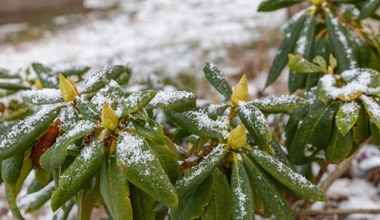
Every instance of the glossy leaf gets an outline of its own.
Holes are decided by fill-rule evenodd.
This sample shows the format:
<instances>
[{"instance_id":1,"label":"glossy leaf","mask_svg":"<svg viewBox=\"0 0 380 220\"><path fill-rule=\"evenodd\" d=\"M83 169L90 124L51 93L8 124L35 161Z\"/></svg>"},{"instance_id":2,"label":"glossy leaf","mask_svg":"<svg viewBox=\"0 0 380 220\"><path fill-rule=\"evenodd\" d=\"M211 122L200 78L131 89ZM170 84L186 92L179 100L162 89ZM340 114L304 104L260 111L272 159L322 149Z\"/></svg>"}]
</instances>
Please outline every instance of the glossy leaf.
<instances>
[{"instance_id":1,"label":"glossy leaf","mask_svg":"<svg viewBox=\"0 0 380 220\"><path fill-rule=\"evenodd\" d=\"M6 133L0 136L0 159L6 159L10 157L15 154L19 153L26 150L27 148L31 147L35 140L45 132L56 117L60 111L60 107L46 107L20 121L16 124Z\"/></svg>"},{"instance_id":2,"label":"glossy leaf","mask_svg":"<svg viewBox=\"0 0 380 220\"><path fill-rule=\"evenodd\" d=\"M202 180L201 184L195 189L193 189L191 194L184 197L180 197L180 201L179 205L177 209L171 210L171 219L192 220L201 216L204 211L204 207L208 204L212 195L213 179L211 174L204 180Z\"/></svg>"},{"instance_id":3,"label":"glossy leaf","mask_svg":"<svg viewBox=\"0 0 380 220\"><path fill-rule=\"evenodd\" d=\"M104 158L104 147L100 140L94 140L90 145L83 148L81 152L70 165L62 174L59 178L58 188L54 191L51 200L51 206L53 211L57 210L57 209L63 205L75 195L83 186L83 184L97 172Z\"/></svg>"},{"instance_id":4,"label":"glossy leaf","mask_svg":"<svg viewBox=\"0 0 380 220\"><path fill-rule=\"evenodd\" d=\"M172 111L167 111L166 113L170 119L178 125L178 126L191 133L197 135L201 137L220 138L225 137L227 134L228 125L224 118L220 118L223 120L213 120L208 117L208 115L201 112L191 111L179 113Z\"/></svg>"},{"instance_id":5,"label":"glossy leaf","mask_svg":"<svg viewBox=\"0 0 380 220\"><path fill-rule=\"evenodd\" d=\"M122 112L121 117L131 113L137 112L141 110L143 108L156 96L157 92L158 91L152 90L145 90L145 91L133 93L128 96L124 101L122 108L123 114Z\"/></svg>"},{"instance_id":6,"label":"glossy leaf","mask_svg":"<svg viewBox=\"0 0 380 220\"><path fill-rule=\"evenodd\" d=\"M253 209L254 205L253 195L249 178L244 166L243 158L239 153L234 159L232 166L231 177L232 199L232 211L233 209L232 218L234 220L253 220L255 214Z\"/></svg>"},{"instance_id":7,"label":"glossy leaf","mask_svg":"<svg viewBox=\"0 0 380 220\"><path fill-rule=\"evenodd\" d=\"M170 207L176 207L178 204L178 199L174 188L160 163L159 159L155 155L150 148L149 144L141 137L132 135L128 133L124 132L119 136L119 140L116 147L116 153L118 164L122 168L127 180L159 201Z\"/></svg>"},{"instance_id":8,"label":"glossy leaf","mask_svg":"<svg viewBox=\"0 0 380 220\"><path fill-rule=\"evenodd\" d=\"M295 96L284 95L280 96L275 96L258 99L255 100L249 103L257 107L259 110L265 113L272 113L287 112L295 110L295 109L307 106L309 103L306 99L299 97Z\"/></svg>"},{"instance_id":9,"label":"glossy leaf","mask_svg":"<svg viewBox=\"0 0 380 220\"><path fill-rule=\"evenodd\" d=\"M116 157L113 153L104 160L101 168L100 179L100 190L107 208L115 220L132 220L132 209L131 202L129 196L129 185L127 180L124 174L120 170L116 162Z\"/></svg>"},{"instance_id":10,"label":"glossy leaf","mask_svg":"<svg viewBox=\"0 0 380 220\"><path fill-rule=\"evenodd\" d=\"M54 71L50 68L40 63L32 63L32 68L37 75L39 80L44 88L57 88L58 86L58 78Z\"/></svg>"},{"instance_id":11,"label":"glossy leaf","mask_svg":"<svg viewBox=\"0 0 380 220\"><path fill-rule=\"evenodd\" d=\"M76 105L79 111L84 118L84 119L89 120L100 120L100 114L95 105L89 101L82 98L83 97L78 97L74 100L76 101Z\"/></svg>"},{"instance_id":12,"label":"glossy leaf","mask_svg":"<svg viewBox=\"0 0 380 220\"><path fill-rule=\"evenodd\" d=\"M27 90L32 89L29 86L21 84L22 83L16 83L4 82L0 82L0 89L11 90L15 91L22 90Z\"/></svg>"},{"instance_id":13,"label":"glossy leaf","mask_svg":"<svg viewBox=\"0 0 380 220\"><path fill-rule=\"evenodd\" d=\"M293 51L297 41L299 33L300 33L301 29L306 17L306 15L302 15L294 22L289 28L289 30L286 35L279 48L279 51L275 58L269 71L268 77L266 83L266 87L272 84L280 75L282 71L288 62L288 54L289 54ZM268 0L268 2L273 2L272 0Z\"/></svg>"},{"instance_id":14,"label":"glossy leaf","mask_svg":"<svg viewBox=\"0 0 380 220\"><path fill-rule=\"evenodd\" d=\"M289 151L289 155L292 161L296 164L300 164L305 163L307 159L314 155L322 148L326 146L329 140L330 134L332 127L333 119L335 111L333 106L325 106L319 102L315 102L311 108L308 114L304 119L299 125L292 139L292 142Z\"/></svg>"},{"instance_id":15,"label":"glossy leaf","mask_svg":"<svg viewBox=\"0 0 380 220\"><path fill-rule=\"evenodd\" d=\"M344 33L337 17L329 11L326 11L325 19L331 42L332 48L336 57L338 61L338 65L340 72L343 72L344 70L358 68L356 58L351 45L348 38Z\"/></svg>"},{"instance_id":16,"label":"glossy leaf","mask_svg":"<svg viewBox=\"0 0 380 220\"><path fill-rule=\"evenodd\" d=\"M16 203L16 199L17 193L14 193L12 188L9 184L5 183L5 191L6 197L9 207L9 208L13 215L15 217L19 220L23 220L24 218L21 213Z\"/></svg>"},{"instance_id":17,"label":"glossy leaf","mask_svg":"<svg viewBox=\"0 0 380 220\"><path fill-rule=\"evenodd\" d=\"M239 117L247 129L249 133L260 148L268 152L272 153L271 142L272 137L270 129L265 117L261 111L256 107L252 104L248 104L244 102L239 102L238 113Z\"/></svg>"},{"instance_id":18,"label":"glossy leaf","mask_svg":"<svg viewBox=\"0 0 380 220\"><path fill-rule=\"evenodd\" d=\"M292 5L297 4L304 1L304 0L268 0L264 0L266 1L262 1L259 6L258 11L273 11L281 8L288 7Z\"/></svg>"},{"instance_id":19,"label":"glossy leaf","mask_svg":"<svg viewBox=\"0 0 380 220\"><path fill-rule=\"evenodd\" d=\"M290 69L298 73L311 73L322 72L323 70L318 66L302 57L302 55L300 54L292 55L294 54L289 54L289 61L288 65Z\"/></svg>"},{"instance_id":20,"label":"glossy leaf","mask_svg":"<svg viewBox=\"0 0 380 220\"><path fill-rule=\"evenodd\" d=\"M64 101L60 92L61 91L57 89L46 88L39 90L30 90L21 92L20 95L24 102L37 105L52 104L60 103Z\"/></svg>"},{"instance_id":21,"label":"glossy leaf","mask_svg":"<svg viewBox=\"0 0 380 220\"><path fill-rule=\"evenodd\" d=\"M203 69L205 75L210 84L221 94L227 99L231 98L232 92L232 91L231 87L228 82L223 73L217 66L211 63L206 63L206 65Z\"/></svg>"},{"instance_id":22,"label":"glossy leaf","mask_svg":"<svg viewBox=\"0 0 380 220\"><path fill-rule=\"evenodd\" d=\"M164 144L164 133L163 129L160 124L155 121L151 119L147 119L149 120L145 122L140 120L134 120L132 121L135 128L136 128L138 133L142 136L158 144Z\"/></svg>"},{"instance_id":23,"label":"glossy leaf","mask_svg":"<svg viewBox=\"0 0 380 220\"><path fill-rule=\"evenodd\" d=\"M97 71L86 80L80 92L82 94L95 92L102 88L103 87L111 80L116 78L123 73L126 72L126 68L124 66L120 65L109 65L111 66L106 66L102 68Z\"/></svg>"},{"instance_id":24,"label":"glossy leaf","mask_svg":"<svg viewBox=\"0 0 380 220\"><path fill-rule=\"evenodd\" d=\"M343 136L347 134L348 132L354 125L358 119L360 111L360 105L356 103L358 102L352 101L353 102L348 102L341 105L337 112L335 116L335 124L339 131Z\"/></svg>"},{"instance_id":25,"label":"glossy leaf","mask_svg":"<svg viewBox=\"0 0 380 220\"><path fill-rule=\"evenodd\" d=\"M380 108L380 104L377 102L371 97L363 95L361 95L360 99L361 99L364 106L371 119L376 126L380 129L380 114L379 110Z\"/></svg>"},{"instance_id":26,"label":"glossy leaf","mask_svg":"<svg viewBox=\"0 0 380 220\"><path fill-rule=\"evenodd\" d=\"M315 186L304 177L294 171L286 165L284 164L276 158L261 150L257 147L253 147L253 149L250 153L254 162L255 162L277 180L294 192L306 198L307 198L319 201L327 201L327 197Z\"/></svg>"},{"instance_id":27,"label":"glossy leaf","mask_svg":"<svg viewBox=\"0 0 380 220\"><path fill-rule=\"evenodd\" d=\"M224 159L227 153L224 149L224 145L218 145L198 164L194 166L180 179L176 182L176 186L177 192L180 198L186 197L189 194L203 182L212 172Z\"/></svg>"},{"instance_id":28,"label":"glossy leaf","mask_svg":"<svg viewBox=\"0 0 380 220\"><path fill-rule=\"evenodd\" d=\"M257 189L264 203L266 208L275 215L276 219L286 220L295 219L291 209L286 201L282 197L271 180L267 175L267 174L263 172L259 166L252 161L247 155L243 155L244 163L246 170L250 180Z\"/></svg>"},{"instance_id":29,"label":"glossy leaf","mask_svg":"<svg viewBox=\"0 0 380 220\"><path fill-rule=\"evenodd\" d=\"M3 181L6 183L13 185L15 185L20 175L20 174L24 159L24 153L22 152L17 154L16 154L11 157L7 159L2 161L1 172Z\"/></svg>"},{"instance_id":30,"label":"glossy leaf","mask_svg":"<svg viewBox=\"0 0 380 220\"><path fill-rule=\"evenodd\" d=\"M201 218L205 220L224 219L230 219L232 212L231 202L232 204L231 188L228 180L226 176L218 169L216 169L213 174L212 189L211 197L208 205L205 211Z\"/></svg>"},{"instance_id":31,"label":"glossy leaf","mask_svg":"<svg viewBox=\"0 0 380 220\"><path fill-rule=\"evenodd\" d=\"M54 182L51 182L48 184L40 190L29 194L21 198L19 204L21 207L25 207L27 212L32 212L39 209L50 199L53 192L55 188L55 186Z\"/></svg>"},{"instance_id":32,"label":"glossy leaf","mask_svg":"<svg viewBox=\"0 0 380 220\"><path fill-rule=\"evenodd\" d=\"M159 91L149 103L147 106L147 109L153 109L159 107L163 109L169 109L177 112L181 112L193 109L196 107L196 97L193 93L182 91Z\"/></svg>"},{"instance_id":33,"label":"glossy leaf","mask_svg":"<svg viewBox=\"0 0 380 220\"><path fill-rule=\"evenodd\" d=\"M353 146L353 141L352 134L349 130L345 135L342 135L338 128L334 126L330 140L325 150L325 153L326 159L332 162L340 162L342 161L349 156Z\"/></svg>"},{"instance_id":34,"label":"glossy leaf","mask_svg":"<svg viewBox=\"0 0 380 220\"><path fill-rule=\"evenodd\" d=\"M160 161L161 164L169 178L172 183L176 183L175 182L178 178L180 174L180 171L178 161L178 156L179 158L177 151L174 151L167 146L153 143L151 143L151 148Z\"/></svg>"},{"instance_id":35,"label":"glossy leaf","mask_svg":"<svg viewBox=\"0 0 380 220\"><path fill-rule=\"evenodd\" d=\"M96 127L96 125L89 121L83 120L74 124L73 128L65 133L57 139L53 146L46 151L41 157L40 161L41 167L52 172L58 167L62 165L66 159L67 153L67 148L69 144L91 133Z\"/></svg>"},{"instance_id":36,"label":"glossy leaf","mask_svg":"<svg viewBox=\"0 0 380 220\"><path fill-rule=\"evenodd\" d=\"M156 211L155 213L154 208L156 205L157 201L149 195L143 191L132 185L130 186L130 190L131 196L130 194L131 199L133 214L133 220L155 220L156 218Z\"/></svg>"}]
</instances>

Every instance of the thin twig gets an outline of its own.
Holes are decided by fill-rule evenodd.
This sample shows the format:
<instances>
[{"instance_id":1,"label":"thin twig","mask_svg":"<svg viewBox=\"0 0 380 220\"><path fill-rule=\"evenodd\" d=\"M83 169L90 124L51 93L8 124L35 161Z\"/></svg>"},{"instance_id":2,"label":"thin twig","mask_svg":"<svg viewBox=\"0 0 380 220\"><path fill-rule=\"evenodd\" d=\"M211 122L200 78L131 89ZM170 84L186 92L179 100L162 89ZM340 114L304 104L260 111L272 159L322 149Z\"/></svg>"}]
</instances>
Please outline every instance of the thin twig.
<instances>
[{"instance_id":1,"label":"thin twig","mask_svg":"<svg viewBox=\"0 0 380 220\"><path fill-rule=\"evenodd\" d=\"M325 210L308 210L300 213L300 215L316 216L317 215L325 216L330 215L340 215L359 214L372 214L377 215L375 214L380 214L380 209L338 209L329 209Z\"/></svg>"},{"instance_id":2,"label":"thin twig","mask_svg":"<svg viewBox=\"0 0 380 220\"><path fill-rule=\"evenodd\" d=\"M348 158L341 162L333 172L329 175L325 181L320 184L320 186L321 190L325 193L327 192L329 188L335 180L343 175L350 167L353 160L357 155L360 150L360 149L364 144L363 144L357 151Z\"/></svg>"}]
</instances>

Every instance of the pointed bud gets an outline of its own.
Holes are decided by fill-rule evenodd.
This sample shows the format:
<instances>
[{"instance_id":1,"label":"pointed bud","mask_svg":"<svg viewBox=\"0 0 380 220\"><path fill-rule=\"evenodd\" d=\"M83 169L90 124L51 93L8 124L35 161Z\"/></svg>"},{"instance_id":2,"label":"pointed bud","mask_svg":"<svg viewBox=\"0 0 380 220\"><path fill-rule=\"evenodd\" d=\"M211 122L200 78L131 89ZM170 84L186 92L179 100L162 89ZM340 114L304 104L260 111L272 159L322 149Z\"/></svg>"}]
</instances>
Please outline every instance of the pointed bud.
<instances>
[{"instance_id":1,"label":"pointed bud","mask_svg":"<svg viewBox=\"0 0 380 220\"><path fill-rule=\"evenodd\" d=\"M310 0L310 1L313 5L318 6L322 4L325 0Z\"/></svg>"},{"instance_id":2,"label":"pointed bud","mask_svg":"<svg viewBox=\"0 0 380 220\"><path fill-rule=\"evenodd\" d=\"M72 101L79 95L75 87L75 86L74 82L69 79L66 79L61 73L59 76L59 85L62 96L65 101Z\"/></svg>"},{"instance_id":3,"label":"pointed bud","mask_svg":"<svg viewBox=\"0 0 380 220\"><path fill-rule=\"evenodd\" d=\"M238 102L241 101L247 101L248 99L248 83L246 75L244 74L238 83L231 96L232 105L237 106Z\"/></svg>"},{"instance_id":4,"label":"pointed bud","mask_svg":"<svg viewBox=\"0 0 380 220\"><path fill-rule=\"evenodd\" d=\"M107 103L104 103L103 106L101 114L101 120L104 128L106 128L110 130L115 130L118 126L118 118L116 114L112 109Z\"/></svg>"},{"instance_id":5,"label":"pointed bud","mask_svg":"<svg viewBox=\"0 0 380 220\"><path fill-rule=\"evenodd\" d=\"M231 148L236 149L240 148L246 145L247 138L246 135L246 130L244 125L239 125L231 131L228 137L227 142L227 143Z\"/></svg>"},{"instance_id":6,"label":"pointed bud","mask_svg":"<svg viewBox=\"0 0 380 220\"><path fill-rule=\"evenodd\" d=\"M44 88L40 80L36 80L34 84L35 88L38 90L40 90Z\"/></svg>"}]
</instances>

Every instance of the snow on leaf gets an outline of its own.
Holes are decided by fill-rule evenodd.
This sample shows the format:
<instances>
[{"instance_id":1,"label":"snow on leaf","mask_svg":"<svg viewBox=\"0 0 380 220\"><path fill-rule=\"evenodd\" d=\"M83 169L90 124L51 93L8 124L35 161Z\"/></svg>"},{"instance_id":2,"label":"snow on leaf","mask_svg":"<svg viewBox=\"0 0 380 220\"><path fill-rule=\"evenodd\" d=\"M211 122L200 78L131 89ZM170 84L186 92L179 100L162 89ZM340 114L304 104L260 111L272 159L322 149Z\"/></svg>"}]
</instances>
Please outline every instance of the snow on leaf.
<instances>
[{"instance_id":1,"label":"snow on leaf","mask_svg":"<svg viewBox=\"0 0 380 220\"><path fill-rule=\"evenodd\" d=\"M64 101L62 97L59 89L45 88L44 89L38 90L32 90L24 91L20 92L20 95L23 100L29 103L34 104L49 104L62 102Z\"/></svg>"}]
</instances>

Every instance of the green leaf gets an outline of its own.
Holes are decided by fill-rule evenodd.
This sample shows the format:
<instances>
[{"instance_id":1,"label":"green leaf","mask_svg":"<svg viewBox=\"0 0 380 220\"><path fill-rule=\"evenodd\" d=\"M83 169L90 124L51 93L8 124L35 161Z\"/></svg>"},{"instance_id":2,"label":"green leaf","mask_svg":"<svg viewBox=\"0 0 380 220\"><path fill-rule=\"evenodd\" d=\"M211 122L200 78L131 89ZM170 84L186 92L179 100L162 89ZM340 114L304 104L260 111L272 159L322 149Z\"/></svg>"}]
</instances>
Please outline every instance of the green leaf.
<instances>
[{"instance_id":1,"label":"green leaf","mask_svg":"<svg viewBox=\"0 0 380 220\"><path fill-rule=\"evenodd\" d=\"M348 132L344 135L342 135L342 134L336 126L334 126L330 140L325 150L325 153L326 159L332 162L340 162L347 158L352 150L353 144L352 132Z\"/></svg>"},{"instance_id":2,"label":"green leaf","mask_svg":"<svg viewBox=\"0 0 380 220\"><path fill-rule=\"evenodd\" d=\"M325 59L321 56L317 56L313 59L313 63L317 64L320 68L325 69L327 68L327 65ZM331 62L330 60L330 64L331 66Z\"/></svg>"},{"instance_id":3,"label":"green leaf","mask_svg":"<svg viewBox=\"0 0 380 220\"><path fill-rule=\"evenodd\" d=\"M146 90L144 91L138 92L130 94L124 101L122 108L122 112L121 117L125 116L125 115L140 111L143 108L156 96L157 92L158 91L152 90Z\"/></svg>"},{"instance_id":4,"label":"green leaf","mask_svg":"<svg viewBox=\"0 0 380 220\"><path fill-rule=\"evenodd\" d=\"M209 203L212 193L213 180L212 175L208 175L205 180L202 180L201 184L197 187L195 189L191 190L191 194L180 198L179 205L177 209L171 210L171 218L174 219L188 220L192 220L201 216L204 211L204 207Z\"/></svg>"},{"instance_id":5,"label":"green leaf","mask_svg":"<svg viewBox=\"0 0 380 220\"><path fill-rule=\"evenodd\" d=\"M38 90L34 90L24 91L20 93L20 95L24 102L37 105L52 104L54 104L64 102L60 91L59 89L43 88L45 89Z\"/></svg>"},{"instance_id":6,"label":"green leaf","mask_svg":"<svg viewBox=\"0 0 380 220\"><path fill-rule=\"evenodd\" d=\"M69 144L79 139L84 137L89 134L95 130L96 126L92 121L81 120L73 125L73 129L68 131L58 138L52 147L51 147L41 156L40 161L41 167L52 172L54 172L55 169L63 164L67 156L67 148Z\"/></svg>"},{"instance_id":7,"label":"green leaf","mask_svg":"<svg viewBox=\"0 0 380 220\"><path fill-rule=\"evenodd\" d=\"M90 145L83 148L80 153L70 165L62 174L59 178L58 188L54 191L52 196L51 201L52 210L55 211L69 200L82 188L84 183L93 176L98 170L103 160L104 156L104 148L103 143L99 140L93 140Z\"/></svg>"},{"instance_id":8,"label":"green leaf","mask_svg":"<svg viewBox=\"0 0 380 220\"><path fill-rule=\"evenodd\" d=\"M39 137L46 131L57 116L60 111L60 107L46 107L20 121L16 124L6 133L0 136L0 160L6 159L17 153L24 151L33 145L34 141Z\"/></svg>"},{"instance_id":9,"label":"green leaf","mask_svg":"<svg viewBox=\"0 0 380 220\"><path fill-rule=\"evenodd\" d=\"M254 204L253 195L249 178L245 169L243 159L241 155L237 153L237 157L234 160L232 164L231 178L232 198L232 211L233 209L232 218L234 220L254 220Z\"/></svg>"},{"instance_id":10,"label":"green leaf","mask_svg":"<svg viewBox=\"0 0 380 220\"><path fill-rule=\"evenodd\" d=\"M80 76L87 72L90 68L91 67L80 65L60 65L53 68L54 72L63 74L65 77L70 76Z\"/></svg>"},{"instance_id":11,"label":"green leaf","mask_svg":"<svg viewBox=\"0 0 380 220\"><path fill-rule=\"evenodd\" d=\"M372 121L371 119L370 124L370 128L372 136L372 140L375 145L380 146L380 130Z\"/></svg>"},{"instance_id":12,"label":"green leaf","mask_svg":"<svg viewBox=\"0 0 380 220\"><path fill-rule=\"evenodd\" d=\"M294 23L290 25L289 29L286 34L284 39L281 44L279 48L279 51L275 58L269 71L269 72L265 87L269 86L270 85L277 79L288 62L288 54L292 52L293 52L295 46L300 32L303 24L307 15L305 14L301 16L294 22Z\"/></svg>"},{"instance_id":13,"label":"green leaf","mask_svg":"<svg viewBox=\"0 0 380 220\"><path fill-rule=\"evenodd\" d=\"M95 92L102 88L103 87L111 80L116 78L123 73L127 71L126 70L125 66L119 65L111 65L109 66L105 66L89 77L85 82L81 89L80 93L83 94Z\"/></svg>"},{"instance_id":14,"label":"green leaf","mask_svg":"<svg viewBox=\"0 0 380 220\"><path fill-rule=\"evenodd\" d=\"M259 109L252 104L248 104L244 102L239 102L238 109L238 113L239 117L258 146L262 149L270 153L272 153L273 150L271 146L271 140L272 138L271 131L264 115Z\"/></svg>"},{"instance_id":15,"label":"green leaf","mask_svg":"<svg viewBox=\"0 0 380 220\"><path fill-rule=\"evenodd\" d=\"M266 1L262 1L259 6L258 11L273 11L282 8L291 6L295 4L297 4L304 1L305 0L264 0Z\"/></svg>"},{"instance_id":16,"label":"green leaf","mask_svg":"<svg viewBox=\"0 0 380 220\"><path fill-rule=\"evenodd\" d=\"M129 185L126 177L120 170L116 162L116 158L115 154L110 154L103 162L101 169L100 176L100 190L107 208L111 214L114 219L127 220L132 220L132 209L131 202L129 196Z\"/></svg>"},{"instance_id":17,"label":"green leaf","mask_svg":"<svg viewBox=\"0 0 380 220\"><path fill-rule=\"evenodd\" d=\"M16 184L18 179L19 179L20 174L24 159L24 152L23 152L16 154L11 157L7 159L2 161L2 168L1 172L3 181L11 185L15 185Z\"/></svg>"},{"instance_id":18,"label":"green leaf","mask_svg":"<svg viewBox=\"0 0 380 220\"><path fill-rule=\"evenodd\" d=\"M337 17L328 10L325 17L326 23L330 38L333 51L338 61L339 72L343 72L345 70L357 68L357 63L356 58L351 45L347 36L345 35L343 30L339 23L339 21Z\"/></svg>"},{"instance_id":19,"label":"green leaf","mask_svg":"<svg viewBox=\"0 0 380 220\"><path fill-rule=\"evenodd\" d=\"M141 120L134 120L132 121L134 126L139 134L149 140L154 142L158 144L164 144L164 133L163 129L160 124L153 120L154 119L149 119L146 122Z\"/></svg>"},{"instance_id":20,"label":"green leaf","mask_svg":"<svg viewBox=\"0 0 380 220\"><path fill-rule=\"evenodd\" d=\"M360 111L360 105L356 103L358 102L352 101L351 102L347 102L341 105L336 115L335 116L335 124L339 131L343 136L347 134L348 132L354 125L358 119Z\"/></svg>"},{"instance_id":21,"label":"green leaf","mask_svg":"<svg viewBox=\"0 0 380 220\"><path fill-rule=\"evenodd\" d=\"M302 30L299 35L298 39L295 46L294 53L302 54L306 59L311 59L311 53L313 49L314 40L315 36L316 28L316 20L314 14L309 13L305 20L305 21L303 25ZM294 93L297 89L302 88L305 86L307 76L305 75L299 74L293 71L289 71L289 75L288 86L290 93Z\"/></svg>"},{"instance_id":22,"label":"green leaf","mask_svg":"<svg viewBox=\"0 0 380 220\"><path fill-rule=\"evenodd\" d=\"M244 163L246 170L250 180L257 190L261 197L265 205L268 210L275 215L276 219L282 220L288 220L295 219L291 209L288 204L283 198L277 190L276 187L267 174L262 171L261 168L252 161L250 159L247 155L243 155Z\"/></svg>"},{"instance_id":23,"label":"green leaf","mask_svg":"<svg viewBox=\"0 0 380 220\"><path fill-rule=\"evenodd\" d=\"M95 184L93 187L90 191L83 191L79 199L80 204L78 206L78 212L79 220L87 220L91 219L91 215L94 208L96 204L102 197L101 198L99 178L93 178L94 181L95 179Z\"/></svg>"},{"instance_id":24,"label":"green leaf","mask_svg":"<svg viewBox=\"0 0 380 220\"><path fill-rule=\"evenodd\" d=\"M156 212L154 212L154 209L156 205L156 200L143 191L132 185L130 185L131 200L133 213L133 219L136 220L155 220L156 218Z\"/></svg>"},{"instance_id":25,"label":"green leaf","mask_svg":"<svg viewBox=\"0 0 380 220\"><path fill-rule=\"evenodd\" d=\"M35 211L39 209L50 199L53 192L55 188L55 185L53 181L52 181L41 189L41 190L31 193L25 196L20 199L19 205L26 208L26 212L31 212Z\"/></svg>"},{"instance_id":26,"label":"green leaf","mask_svg":"<svg viewBox=\"0 0 380 220\"><path fill-rule=\"evenodd\" d=\"M196 96L192 93L184 91L159 91L156 95L150 102L147 106L147 109L151 110L152 109L159 107L163 109L169 109L177 112L181 112L193 109L196 107Z\"/></svg>"},{"instance_id":27,"label":"green leaf","mask_svg":"<svg viewBox=\"0 0 380 220\"><path fill-rule=\"evenodd\" d=\"M116 153L118 164L123 170L126 176L127 180L159 201L170 207L175 208L178 204L178 199L174 188L160 163L159 159L155 155L150 148L149 144L143 138L129 134L129 133L124 132L119 135L119 140L116 147Z\"/></svg>"},{"instance_id":28,"label":"green leaf","mask_svg":"<svg viewBox=\"0 0 380 220\"><path fill-rule=\"evenodd\" d=\"M180 171L178 161L178 155L177 151L175 151L171 150L168 146L159 144L151 143L151 148L154 153L158 158L159 159L161 164L169 178L172 183L176 183L175 182L178 178L180 174Z\"/></svg>"},{"instance_id":29,"label":"green leaf","mask_svg":"<svg viewBox=\"0 0 380 220\"><path fill-rule=\"evenodd\" d=\"M323 72L323 69L322 69L318 66L302 57L302 55L300 54L292 55L294 54L289 54L289 61L288 65L290 69L298 73L310 73Z\"/></svg>"},{"instance_id":30,"label":"green leaf","mask_svg":"<svg viewBox=\"0 0 380 220\"><path fill-rule=\"evenodd\" d=\"M366 141L371 134L370 129L369 119L368 118L365 111L361 110L359 116L356 122L356 123L352 129L353 133L353 138L355 145L359 146L361 144ZM361 109L365 108L362 106L361 106Z\"/></svg>"},{"instance_id":31,"label":"green leaf","mask_svg":"<svg viewBox=\"0 0 380 220\"><path fill-rule=\"evenodd\" d=\"M32 63L32 68L37 75L39 80L42 84L44 88L58 88L58 75L50 68L40 63Z\"/></svg>"},{"instance_id":32,"label":"green leaf","mask_svg":"<svg viewBox=\"0 0 380 220\"><path fill-rule=\"evenodd\" d=\"M283 95L279 96L275 96L258 99L255 100L249 103L257 107L259 110L265 113L272 113L287 112L295 110L295 109L307 106L309 103L306 99L295 96Z\"/></svg>"},{"instance_id":33,"label":"green leaf","mask_svg":"<svg viewBox=\"0 0 380 220\"><path fill-rule=\"evenodd\" d=\"M204 158L200 163L192 167L189 172L176 182L176 186L177 192L180 198L186 197L206 179L211 173L224 159L227 153L224 149L225 145L218 145L206 156Z\"/></svg>"},{"instance_id":34,"label":"green leaf","mask_svg":"<svg viewBox=\"0 0 380 220\"><path fill-rule=\"evenodd\" d=\"M307 198L319 201L327 201L327 197L314 185L301 175L292 170L291 168L284 164L276 158L261 150L257 147L253 147L253 149L250 154L255 162L277 180L294 192L306 198Z\"/></svg>"},{"instance_id":35,"label":"green leaf","mask_svg":"<svg viewBox=\"0 0 380 220\"><path fill-rule=\"evenodd\" d=\"M292 161L296 164L301 164L305 162L309 158L317 153L317 152L328 144L329 139L332 127L333 119L335 112L335 108L332 106L324 106L320 101L314 103L311 108L308 114L299 125L292 139L291 145L289 149L289 155Z\"/></svg>"},{"instance_id":36,"label":"green leaf","mask_svg":"<svg viewBox=\"0 0 380 220\"><path fill-rule=\"evenodd\" d=\"M100 114L95 105L89 101L81 97L76 97L75 102L76 102L76 106L83 117L87 120L100 120Z\"/></svg>"},{"instance_id":37,"label":"green leaf","mask_svg":"<svg viewBox=\"0 0 380 220\"><path fill-rule=\"evenodd\" d=\"M378 103L371 97L363 95L362 94L360 98L366 110L370 117L372 122L380 129L380 113L379 111L380 107L379 103Z\"/></svg>"},{"instance_id":38,"label":"green leaf","mask_svg":"<svg viewBox=\"0 0 380 220\"><path fill-rule=\"evenodd\" d=\"M215 120L220 116L222 116L224 112L225 112L228 107L228 105L226 104L210 104L203 108L202 107L202 111L208 115L211 119Z\"/></svg>"},{"instance_id":39,"label":"green leaf","mask_svg":"<svg viewBox=\"0 0 380 220\"><path fill-rule=\"evenodd\" d=\"M204 220L225 219L231 219L232 209L231 205L232 201L231 190L227 177L218 169L216 169L213 174L212 189L212 193L211 198L206 210L201 218Z\"/></svg>"},{"instance_id":40,"label":"green leaf","mask_svg":"<svg viewBox=\"0 0 380 220\"><path fill-rule=\"evenodd\" d=\"M11 90L15 91L22 90L27 90L31 89L30 86L24 85L20 83L1 82L0 83L0 89Z\"/></svg>"},{"instance_id":41,"label":"green leaf","mask_svg":"<svg viewBox=\"0 0 380 220\"><path fill-rule=\"evenodd\" d=\"M217 66L211 63L206 63L206 65L203 69L205 75L207 79L214 88L227 99L231 98L232 92L232 91L231 87L228 82L223 73Z\"/></svg>"},{"instance_id":42,"label":"green leaf","mask_svg":"<svg viewBox=\"0 0 380 220\"><path fill-rule=\"evenodd\" d=\"M359 19L363 19L369 17L373 15L379 7L380 5L380 0L369 0L361 7L360 12Z\"/></svg>"},{"instance_id":43,"label":"green leaf","mask_svg":"<svg viewBox=\"0 0 380 220\"><path fill-rule=\"evenodd\" d=\"M15 217L19 220L23 220L24 219L18 207L17 208L16 199L17 193L15 193L14 194L13 189L9 184L5 183L5 191L6 197L9 207L10 210L14 216Z\"/></svg>"},{"instance_id":44,"label":"green leaf","mask_svg":"<svg viewBox=\"0 0 380 220\"><path fill-rule=\"evenodd\" d=\"M200 112L195 111L191 111L179 113L172 111L166 111L166 113L170 119L180 127L189 132L193 134L197 135L201 137L220 138L227 136L228 126L227 122L224 117L217 120L213 120L209 118L207 114Z\"/></svg>"},{"instance_id":45,"label":"green leaf","mask_svg":"<svg viewBox=\"0 0 380 220\"><path fill-rule=\"evenodd\" d=\"M8 70L3 68L0 68L0 78L5 79L16 79L21 77L17 74L12 73Z\"/></svg>"}]
</instances>

